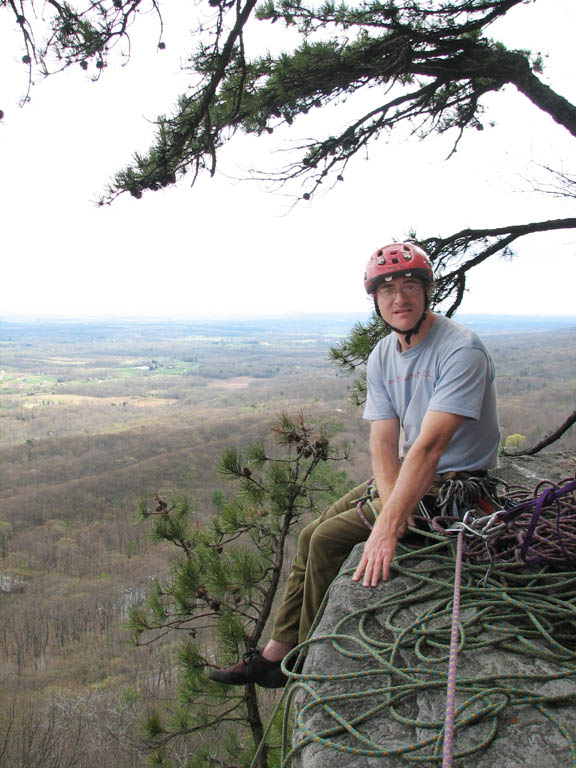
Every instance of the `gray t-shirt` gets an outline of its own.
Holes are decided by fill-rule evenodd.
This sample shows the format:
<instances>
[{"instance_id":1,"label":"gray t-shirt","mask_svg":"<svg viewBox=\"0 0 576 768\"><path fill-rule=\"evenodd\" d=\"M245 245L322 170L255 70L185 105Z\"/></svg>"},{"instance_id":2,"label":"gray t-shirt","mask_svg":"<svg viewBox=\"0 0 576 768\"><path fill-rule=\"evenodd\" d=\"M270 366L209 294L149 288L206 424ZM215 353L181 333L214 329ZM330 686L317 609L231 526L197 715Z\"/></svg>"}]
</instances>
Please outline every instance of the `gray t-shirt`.
<instances>
[{"instance_id":1,"label":"gray t-shirt","mask_svg":"<svg viewBox=\"0 0 576 768\"><path fill-rule=\"evenodd\" d=\"M466 417L453 436L438 464L437 472L485 470L496 465L500 435L498 424L493 362L484 344L472 330L438 314L425 339L413 348L400 353L396 333L391 334L379 342L369 357L367 369L368 394L364 414L365 419L374 420L398 418L406 438L400 453L404 457L418 436L425 413L429 410L446 412Z\"/></svg>"}]
</instances>

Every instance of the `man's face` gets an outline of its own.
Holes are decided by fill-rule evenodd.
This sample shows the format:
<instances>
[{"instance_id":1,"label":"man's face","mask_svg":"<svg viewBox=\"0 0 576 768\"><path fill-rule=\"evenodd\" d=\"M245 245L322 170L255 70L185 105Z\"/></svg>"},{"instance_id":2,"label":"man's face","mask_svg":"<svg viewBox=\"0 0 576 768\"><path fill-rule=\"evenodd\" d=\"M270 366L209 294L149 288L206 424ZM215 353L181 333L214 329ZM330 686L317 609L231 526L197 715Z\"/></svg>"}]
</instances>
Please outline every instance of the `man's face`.
<instances>
[{"instance_id":1,"label":"man's face","mask_svg":"<svg viewBox=\"0 0 576 768\"><path fill-rule=\"evenodd\" d=\"M418 322L424 311L425 305L425 292L423 284L418 278L399 276L388 282L381 282L376 291L376 300L383 320L388 324L400 330L409 330Z\"/></svg>"}]
</instances>

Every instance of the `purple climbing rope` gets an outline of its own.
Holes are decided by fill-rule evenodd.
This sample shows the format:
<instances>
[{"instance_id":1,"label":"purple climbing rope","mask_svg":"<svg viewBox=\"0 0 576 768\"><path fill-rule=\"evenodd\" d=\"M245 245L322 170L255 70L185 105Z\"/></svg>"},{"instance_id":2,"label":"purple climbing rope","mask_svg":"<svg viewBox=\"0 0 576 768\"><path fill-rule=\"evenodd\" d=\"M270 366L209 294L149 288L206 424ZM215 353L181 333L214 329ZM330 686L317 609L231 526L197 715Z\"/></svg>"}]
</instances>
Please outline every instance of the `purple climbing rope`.
<instances>
[{"instance_id":1,"label":"purple climbing rope","mask_svg":"<svg viewBox=\"0 0 576 768\"><path fill-rule=\"evenodd\" d=\"M507 488L506 499L503 499L503 508L484 516L476 516L469 523L466 530L467 535L466 558L469 563L476 564L487 562L495 564L521 560L531 566L537 566L544 563L553 566L576 568L576 479L568 478L557 484L546 481L541 482L533 491L523 488ZM445 530L446 518L433 519L433 528L438 532Z\"/></svg>"},{"instance_id":2,"label":"purple climbing rope","mask_svg":"<svg viewBox=\"0 0 576 768\"><path fill-rule=\"evenodd\" d=\"M522 502L506 510L498 512L498 518L506 524L524 519L525 530L521 540L520 558L530 565L537 565L544 561L554 561L563 560L576 567L576 508L575 499L568 498L576 492L576 480L566 481L561 485L548 487L540 495L536 495L541 486L537 487L535 497ZM554 520L544 519L543 512L546 508L552 508L556 512ZM532 557L528 557L529 548L533 551Z\"/></svg>"},{"instance_id":3,"label":"purple climbing rope","mask_svg":"<svg viewBox=\"0 0 576 768\"><path fill-rule=\"evenodd\" d=\"M462 527L458 533L453 598L453 603L451 635L446 700L446 708L444 732L443 757L442 768L452 768L453 762L453 742L455 723L455 707L456 679L458 655L461 582L464 530Z\"/></svg>"}]
</instances>

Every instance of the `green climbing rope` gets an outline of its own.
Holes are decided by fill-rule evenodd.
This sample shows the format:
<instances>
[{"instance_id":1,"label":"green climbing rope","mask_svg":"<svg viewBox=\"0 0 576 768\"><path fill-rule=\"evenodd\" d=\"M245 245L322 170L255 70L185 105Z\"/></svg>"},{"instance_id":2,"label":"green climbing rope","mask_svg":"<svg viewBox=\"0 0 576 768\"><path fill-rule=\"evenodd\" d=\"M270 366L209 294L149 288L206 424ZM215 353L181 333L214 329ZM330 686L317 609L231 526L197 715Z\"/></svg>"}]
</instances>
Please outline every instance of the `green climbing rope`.
<instances>
[{"instance_id":1,"label":"green climbing rope","mask_svg":"<svg viewBox=\"0 0 576 768\"><path fill-rule=\"evenodd\" d=\"M286 696L281 766L288 768L296 754L312 742L348 755L385 758L395 756L403 761L436 768L442 762L443 720L417 718L417 697L445 698L452 608L454 557L454 540L428 532L426 545L413 549L401 543L391 570L411 586L398 592L392 579L382 592L383 599L343 617L329 634L313 637L292 651L290 657L319 644L328 644L336 656L331 666L339 671L338 675L292 673ZM459 652L465 661L457 680L454 760L466 758L460 765L470 765L470 758L484 751L515 716L514 711L529 704L541 713L567 742L572 768L576 768L576 742L561 718L561 705L576 700L576 693L551 693L544 685L550 681L576 677L576 572L556 572L545 567L534 573L522 563L498 564L488 576L485 564L463 564ZM474 664L466 663L493 646L526 660L526 668L541 667L525 674L474 672ZM289 744L288 728L295 696L299 696L297 720L299 743ZM392 732L384 744L374 738L375 719L386 718ZM319 713L332 724L314 728ZM337 581L350 578L352 570L342 572Z\"/></svg>"}]
</instances>

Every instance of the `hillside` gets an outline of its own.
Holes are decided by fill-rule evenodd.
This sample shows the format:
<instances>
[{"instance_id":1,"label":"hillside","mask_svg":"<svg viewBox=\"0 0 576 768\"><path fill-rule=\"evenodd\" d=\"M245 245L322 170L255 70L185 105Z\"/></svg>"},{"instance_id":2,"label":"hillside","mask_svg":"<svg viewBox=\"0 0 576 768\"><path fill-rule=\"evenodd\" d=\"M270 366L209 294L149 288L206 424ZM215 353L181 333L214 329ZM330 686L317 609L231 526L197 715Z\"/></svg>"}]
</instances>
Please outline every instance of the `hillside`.
<instances>
[{"instance_id":1,"label":"hillside","mask_svg":"<svg viewBox=\"0 0 576 768\"><path fill-rule=\"evenodd\" d=\"M368 475L367 425L348 399L351 379L338 374L327 361L328 347L346 332L352 319L301 320L222 324L150 323L144 324L0 323L0 667L3 683L0 699L0 753L9 722L29 728L47 706L54 716L52 739L85 756L81 765L118 768L142 765L141 758L119 734L126 733L143 710L170 690L176 674L169 647L131 648L121 627L128 606L144 593L151 577L166 574L174 555L171 550L151 544L146 526L136 521L137 500L154 496L191 495L199 517L211 514L214 490L231 491L214 469L222 449L265 437L276 412L302 410L338 440L349 440L352 451L346 470L352 484ZM528 446L553 429L576 407L576 330L564 327L550 331L528 325L531 332L485 331L497 367L502 435L523 435ZM576 450L574 429L555 447L568 451ZM16 765L35 765L21 754Z\"/></svg>"}]
</instances>

